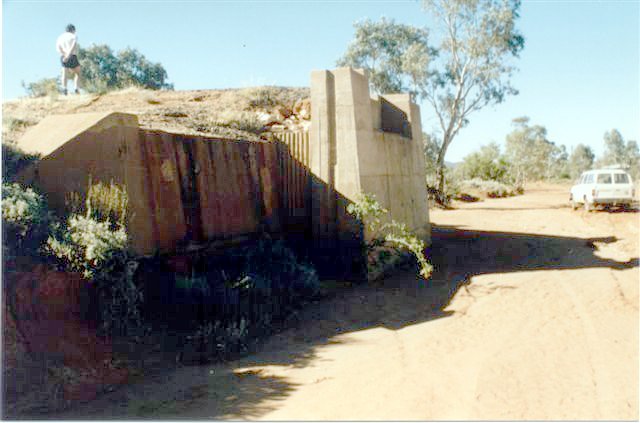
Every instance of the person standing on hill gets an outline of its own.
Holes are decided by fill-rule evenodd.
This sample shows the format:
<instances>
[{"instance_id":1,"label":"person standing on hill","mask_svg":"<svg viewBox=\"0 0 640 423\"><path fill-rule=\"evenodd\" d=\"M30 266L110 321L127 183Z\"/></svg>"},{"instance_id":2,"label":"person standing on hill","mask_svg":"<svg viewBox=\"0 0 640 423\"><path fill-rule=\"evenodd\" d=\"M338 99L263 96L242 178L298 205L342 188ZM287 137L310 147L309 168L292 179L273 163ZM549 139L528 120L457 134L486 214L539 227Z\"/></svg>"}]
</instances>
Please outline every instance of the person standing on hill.
<instances>
[{"instance_id":1,"label":"person standing on hill","mask_svg":"<svg viewBox=\"0 0 640 423\"><path fill-rule=\"evenodd\" d=\"M75 89L75 93L79 95L80 69L80 65L77 57L78 47L75 25L70 24L66 26L66 31L58 37L56 45L57 50L61 57L62 73L62 83L64 95L67 95L67 81L72 75L74 79Z\"/></svg>"}]
</instances>

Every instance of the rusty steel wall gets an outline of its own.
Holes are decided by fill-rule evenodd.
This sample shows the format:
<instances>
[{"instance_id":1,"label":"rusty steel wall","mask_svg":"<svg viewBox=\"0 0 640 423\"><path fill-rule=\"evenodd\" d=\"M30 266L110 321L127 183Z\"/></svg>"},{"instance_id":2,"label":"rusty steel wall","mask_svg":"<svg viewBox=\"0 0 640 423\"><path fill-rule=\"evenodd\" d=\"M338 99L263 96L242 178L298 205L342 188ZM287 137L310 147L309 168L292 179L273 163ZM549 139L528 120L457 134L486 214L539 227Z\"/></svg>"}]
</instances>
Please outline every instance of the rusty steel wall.
<instances>
[{"instance_id":1,"label":"rusty steel wall","mask_svg":"<svg viewBox=\"0 0 640 423\"><path fill-rule=\"evenodd\" d=\"M145 254L153 251L170 252L182 245L190 243L200 244L213 239L227 239L264 230L274 232L281 231L281 170L281 160L277 144L216 139L143 130L140 137L141 159L147 186L145 198L131 199L137 202L147 202L137 210L147 210L147 217L151 222L151 245L144 246Z\"/></svg>"},{"instance_id":2,"label":"rusty steel wall","mask_svg":"<svg viewBox=\"0 0 640 423\"><path fill-rule=\"evenodd\" d=\"M309 133L305 131L298 131L294 132L283 132L274 134L282 146L279 148L281 161L282 187L282 193L284 220L284 232L301 234L310 233L311 217L311 173L309 169Z\"/></svg>"}]
</instances>

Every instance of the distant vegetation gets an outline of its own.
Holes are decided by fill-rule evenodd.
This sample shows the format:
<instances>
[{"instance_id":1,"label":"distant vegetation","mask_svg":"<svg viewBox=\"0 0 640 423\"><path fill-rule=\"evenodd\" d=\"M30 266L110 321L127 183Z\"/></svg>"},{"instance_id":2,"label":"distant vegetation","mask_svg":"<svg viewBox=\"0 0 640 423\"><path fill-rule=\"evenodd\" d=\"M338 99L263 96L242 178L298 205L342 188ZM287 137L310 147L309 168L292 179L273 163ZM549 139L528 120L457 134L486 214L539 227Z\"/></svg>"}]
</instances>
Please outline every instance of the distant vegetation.
<instances>
[{"instance_id":1,"label":"distant vegetation","mask_svg":"<svg viewBox=\"0 0 640 423\"><path fill-rule=\"evenodd\" d=\"M166 71L160 63L150 62L145 56L135 49L129 48L120 51L115 55L108 45L93 45L85 49L81 48L79 52L79 58L82 68L82 79L86 90L90 92L104 92L133 86L156 90L161 89L173 89L173 85L167 82L168 76Z\"/></svg>"},{"instance_id":2,"label":"distant vegetation","mask_svg":"<svg viewBox=\"0 0 640 423\"><path fill-rule=\"evenodd\" d=\"M56 99L61 92L62 88L59 78L51 77L53 78L44 78L35 82L27 83L21 83L26 92L30 97L50 97Z\"/></svg>"},{"instance_id":3,"label":"distant vegetation","mask_svg":"<svg viewBox=\"0 0 640 423\"><path fill-rule=\"evenodd\" d=\"M619 131L614 129L604 134L604 153L600 158L596 158L591 148L583 144L576 145L569 155L565 146L551 141L547 138L547 129L540 125L531 125L528 117L521 117L513 120L514 129L506 137L504 154L497 143L490 143L465 156L462 162L453 168L449 167L445 171L445 205L450 199L455 198L473 201L478 199L477 195L494 198L521 194L529 182L542 181L573 181L583 172L592 168L610 165L618 165L628 170L636 181L640 176L640 152L636 141L625 141ZM435 175L437 146L433 137L423 134L427 173L427 183L432 199L435 199Z\"/></svg>"},{"instance_id":4,"label":"distant vegetation","mask_svg":"<svg viewBox=\"0 0 640 423\"><path fill-rule=\"evenodd\" d=\"M102 44L79 49L78 56L81 66L81 88L91 93L103 93L133 86L154 90L165 89L173 89L173 85L167 82L168 78L167 72L161 64L152 62L136 49L128 48L120 51L115 54L109 46ZM45 78L38 81L25 84L23 86L29 96L34 97L50 96L55 98L59 94L61 86L58 78Z\"/></svg>"}]
</instances>

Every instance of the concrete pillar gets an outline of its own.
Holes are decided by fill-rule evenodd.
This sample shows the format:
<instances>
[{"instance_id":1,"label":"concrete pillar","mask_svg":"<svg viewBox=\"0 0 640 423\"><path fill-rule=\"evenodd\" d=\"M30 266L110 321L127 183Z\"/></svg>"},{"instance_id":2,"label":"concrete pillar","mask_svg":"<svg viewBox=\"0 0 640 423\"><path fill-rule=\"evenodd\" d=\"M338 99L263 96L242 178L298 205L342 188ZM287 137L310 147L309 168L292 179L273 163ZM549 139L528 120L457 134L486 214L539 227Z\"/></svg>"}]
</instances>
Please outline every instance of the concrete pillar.
<instances>
[{"instance_id":1,"label":"concrete pillar","mask_svg":"<svg viewBox=\"0 0 640 423\"><path fill-rule=\"evenodd\" d=\"M324 268L330 267L333 260L332 253L335 249L337 237L336 221L335 178L335 150L336 138L335 115L335 93L334 78L330 71L314 71L311 75L311 106L312 122L310 130L310 164L312 176L311 189L311 219L314 257L316 258L316 264L320 267L321 273L325 273Z\"/></svg>"},{"instance_id":2,"label":"concrete pillar","mask_svg":"<svg viewBox=\"0 0 640 423\"><path fill-rule=\"evenodd\" d=\"M411 127L411 154L407 155L408 170L407 174L408 178L407 190L411 190L412 203L407 218L407 222L426 242L430 244L430 235L431 231L426 189L425 174L424 147L422 137L422 131L420 110L419 106L412 101L410 94L389 94L382 96L396 107L406 113L407 119Z\"/></svg>"}]
</instances>

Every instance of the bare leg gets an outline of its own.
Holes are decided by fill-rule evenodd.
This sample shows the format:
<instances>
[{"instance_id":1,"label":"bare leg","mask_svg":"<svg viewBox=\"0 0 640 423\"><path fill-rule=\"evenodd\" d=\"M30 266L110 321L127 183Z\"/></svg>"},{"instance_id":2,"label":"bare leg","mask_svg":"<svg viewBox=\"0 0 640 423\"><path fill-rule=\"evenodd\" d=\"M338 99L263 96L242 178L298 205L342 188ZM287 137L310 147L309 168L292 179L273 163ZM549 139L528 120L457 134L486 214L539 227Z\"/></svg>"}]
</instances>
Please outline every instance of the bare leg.
<instances>
[{"instance_id":1,"label":"bare leg","mask_svg":"<svg viewBox=\"0 0 640 423\"><path fill-rule=\"evenodd\" d=\"M63 67L62 69L61 80L64 94L66 95L67 93L67 75L66 68Z\"/></svg>"},{"instance_id":2,"label":"bare leg","mask_svg":"<svg viewBox=\"0 0 640 423\"><path fill-rule=\"evenodd\" d=\"M76 94L79 94L80 82L80 67L76 67L78 68L74 69L74 82L75 90Z\"/></svg>"}]
</instances>

